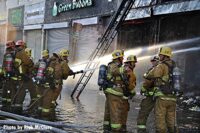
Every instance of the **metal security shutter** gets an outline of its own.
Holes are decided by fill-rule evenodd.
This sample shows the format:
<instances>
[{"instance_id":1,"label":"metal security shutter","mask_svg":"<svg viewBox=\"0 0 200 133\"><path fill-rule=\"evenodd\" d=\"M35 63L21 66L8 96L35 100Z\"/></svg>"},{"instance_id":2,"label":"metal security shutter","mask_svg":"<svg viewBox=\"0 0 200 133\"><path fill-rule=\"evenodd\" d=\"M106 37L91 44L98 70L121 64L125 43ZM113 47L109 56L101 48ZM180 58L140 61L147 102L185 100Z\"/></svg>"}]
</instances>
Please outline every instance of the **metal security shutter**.
<instances>
[{"instance_id":1,"label":"metal security shutter","mask_svg":"<svg viewBox=\"0 0 200 133\"><path fill-rule=\"evenodd\" d=\"M3 61L3 57L5 46L5 34L6 30L4 25L2 26L0 26L0 66L1 66Z\"/></svg>"},{"instance_id":2,"label":"metal security shutter","mask_svg":"<svg viewBox=\"0 0 200 133\"><path fill-rule=\"evenodd\" d=\"M26 39L27 47L32 49L32 56L34 60L34 62L39 61L37 60L41 58L41 48L42 50L41 46L42 32L41 30L33 30L31 31L27 31L27 37Z\"/></svg>"},{"instance_id":3,"label":"metal security shutter","mask_svg":"<svg viewBox=\"0 0 200 133\"><path fill-rule=\"evenodd\" d=\"M69 49L69 30L65 28L66 29L53 29L48 31L47 41L47 45L48 49L51 54L54 53L58 53L61 49L66 48L64 49Z\"/></svg>"},{"instance_id":4,"label":"metal security shutter","mask_svg":"<svg viewBox=\"0 0 200 133\"><path fill-rule=\"evenodd\" d=\"M98 43L98 39L100 36L98 33L97 26L95 25L91 26L84 26L81 31L80 34L79 38L78 39L77 45L76 54L75 60L76 62L83 61L87 60L92 53L95 49Z\"/></svg>"}]
</instances>

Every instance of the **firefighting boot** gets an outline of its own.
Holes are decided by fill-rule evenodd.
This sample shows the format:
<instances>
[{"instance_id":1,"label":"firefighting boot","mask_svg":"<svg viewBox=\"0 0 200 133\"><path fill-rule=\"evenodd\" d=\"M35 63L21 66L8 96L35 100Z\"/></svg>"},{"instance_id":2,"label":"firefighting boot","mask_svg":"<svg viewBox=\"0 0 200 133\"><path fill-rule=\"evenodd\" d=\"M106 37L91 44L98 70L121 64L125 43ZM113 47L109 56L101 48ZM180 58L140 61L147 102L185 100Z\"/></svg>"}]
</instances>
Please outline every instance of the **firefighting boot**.
<instances>
[{"instance_id":1,"label":"firefighting boot","mask_svg":"<svg viewBox=\"0 0 200 133\"><path fill-rule=\"evenodd\" d=\"M138 128L137 133L147 133L146 129L139 129Z\"/></svg>"},{"instance_id":2,"label":"firefighting boot","mask_svg":"<svg viewBox=\"0 0 200 133\"><path fill-rule=\"evenodd\" d=\"M103 129L104 133L108 133L111 132L111 126L109 125L103 125Z\"/></svg>"},{"instance_id":3,"label":"firefighting boot","mask_svg":"<svg viewBox=\"0 0 200 133\"><path fill-rule=\"evenodd\" d=\"M17 107L15 106L11 108L11 110L13 113L21 115L23 110L22 107Z\"/></svg>"}]
</instances>

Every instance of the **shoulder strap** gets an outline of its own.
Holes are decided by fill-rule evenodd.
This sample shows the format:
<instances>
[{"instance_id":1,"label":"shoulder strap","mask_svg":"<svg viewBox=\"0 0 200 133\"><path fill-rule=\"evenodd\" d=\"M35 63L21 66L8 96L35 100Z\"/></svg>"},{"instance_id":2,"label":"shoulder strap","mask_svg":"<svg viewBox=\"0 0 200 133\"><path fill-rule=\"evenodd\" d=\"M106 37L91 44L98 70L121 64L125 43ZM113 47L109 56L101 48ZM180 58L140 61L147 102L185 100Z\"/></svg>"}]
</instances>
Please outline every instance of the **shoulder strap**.
<instances>
[{"instance_id":1,"label":"shoulder strap","mask_svg":"<svg viewBox=\"0 0 200 133\"><path fill-rule=\"evenodd\" d=\"M166 62L161 62L164 64L169 68L169 73L172 74L173 73L173 69L175 65L175 63L176 62L172 61L172 65L171 66Z\"/></svg>"}]
</instances>

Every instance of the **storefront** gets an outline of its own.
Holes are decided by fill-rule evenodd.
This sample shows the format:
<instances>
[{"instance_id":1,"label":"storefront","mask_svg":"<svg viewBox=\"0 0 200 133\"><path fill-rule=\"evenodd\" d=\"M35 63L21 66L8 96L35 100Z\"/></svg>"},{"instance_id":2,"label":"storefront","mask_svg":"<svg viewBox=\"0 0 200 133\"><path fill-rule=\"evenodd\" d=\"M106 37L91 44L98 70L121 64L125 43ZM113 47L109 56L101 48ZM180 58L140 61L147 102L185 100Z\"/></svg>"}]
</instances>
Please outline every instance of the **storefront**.
<instances>
[{"instance_id":1,"label":"storefront","mask_svg":"<svg viewBox=\"0 0 200 133\"><path fill-rule=\"evenodd\" d=\"M116 10L117 2L113 1L110 2L106 0L98 1L100 0L78 0L74 1L70 0L55 0L49 1L47 0L46 4L45 23L44 28L48 30L47 31L47 35L46 39L47 47L51 53L54 52L58 52L61 48L66 48L70 50L70 56L71 62L78 62L87 60L91 54L98 44L98 40L101 36L104 31L103 29L106 27L105 23L102 23L104 16L109 16ZM56 28L56 23L62 25L61 28ZM51 28L45 28L46 27L51 27L47 25L55 25ZM80 27L77 29L76 24ZM66 22L68 24L62 24Z\"/></svg>"},{"instance_id":2,"label":"storefront","mask_svg":"<svg viewBox=\"0 0 200 133\"><path fill-rule=\"evenodd\" d=\"M30 5L26 5L25 7L24 14L24 39L27 44L27 48L28 47L32 49L32 56L34 59L34 61L36 61L41 58L41 51L43 50L44 34L43 30L42 29L43 25L42 25L44 21L44 10L45 2L41 2L39 3L35 3Z\"/></svg>"},{"instance_id":3,"label":"storefront","mask_svg":"<svg viewBox=\"0 0 200 133\"><path fill-rule=\"evenodd\" d=\"M66 48L64 49L69 49L69 36L70 38L69 30L69 26L68 22L64 22L60 23L46 24L44 25L44 29L46 32L46 44L45 48L47 48L51 54L54 53L58 53L61 49Z\"/></svg>"},{"instance_id":4,"label":"storefront","mask_svg":"<svg viewBox=\"0 0 200 133\"><path fill-rule=\"evenodd\" d=\"M200 29L199 22L200 24L200 15L199 17L200 10L200 6L198 0L188 1L181 1L169 2L165 3L163 0L162 4L158 4L154 3L154 0L149 0L149 2L144 3L140 2L140 7L136 7L136 9L132 9L128 15L127 20L120 28L118 38L118 48L133 49L140 49L134 53L131 54L135 54L139 57L147 56L151 56L157 54L159 48L148 48L148 46L155 46L158 44L163 44L172 47L174 54L173 59L182 70L184 80L186 85L200 86L199 81L200 77L199 75L200 71L199 70L200 62L196 60L192 60L199 57ZM139 58L141 59L137 65L136 72L138 75L142 75L145 71L140 69L152 65L147 60ZM152 7L151 4L156 4Z\"/></svg>"}]
</instances>

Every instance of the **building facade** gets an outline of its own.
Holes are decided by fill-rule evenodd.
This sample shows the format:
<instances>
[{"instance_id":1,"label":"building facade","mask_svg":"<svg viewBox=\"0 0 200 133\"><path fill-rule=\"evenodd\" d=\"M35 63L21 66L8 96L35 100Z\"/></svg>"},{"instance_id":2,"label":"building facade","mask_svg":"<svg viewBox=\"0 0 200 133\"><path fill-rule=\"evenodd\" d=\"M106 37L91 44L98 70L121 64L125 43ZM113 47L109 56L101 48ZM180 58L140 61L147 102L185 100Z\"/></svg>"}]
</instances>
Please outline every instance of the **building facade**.
<instances>
[{"instance_id":1,"label":"building facade","mask_svg":"<svg viewBox=\"0 0 200 133\"><path fill-rule=\"evenodd\" d=\"M127 49L138 48L142 48L138 55L140 57L146 56L153 55L157 54L158 49L154 49L152 50L148 49L148 46L153 46L161 44L172 47L174 54L173 59L177 62L178 66L182 69L184 83L187 85L200 86L199 82L200 78L199 76L200 70L197 68L200 67L200 62L197 60L193 60L200 56L199 48L200 38L200 14L200 4L198 0L186 0L182 1L176 0L161 0L157 1L153 0L142 1L140 0L136 0L132 10L131 10L126 19L128 20L120 27L117 42L118 48ZM145 60L141 60L136 68L136 72L140 72L140 76L145 71L141 69L144 66L148 66L149 62Z\"/></svg>"},{"instance_id":2,"label":"building facade","mask_svg":"<svg viewBox=\"0 0 200 133\"><path fill-rule=\"evenodd\" d=\"M46 47L49 49L50 53L59 51L60 49L65 48L70 50L71 60L74 62L86 61L96 47L98 43L98 39L100 38L104 31L104 30L108 23L106 23L110 17L114 12L117 8L118 1L116 0L111 1L105 0L74 0L76 1L68 0L47 0L45 8L45 21L44 28L46 32Z\"/></svg>"}]
</instances>

